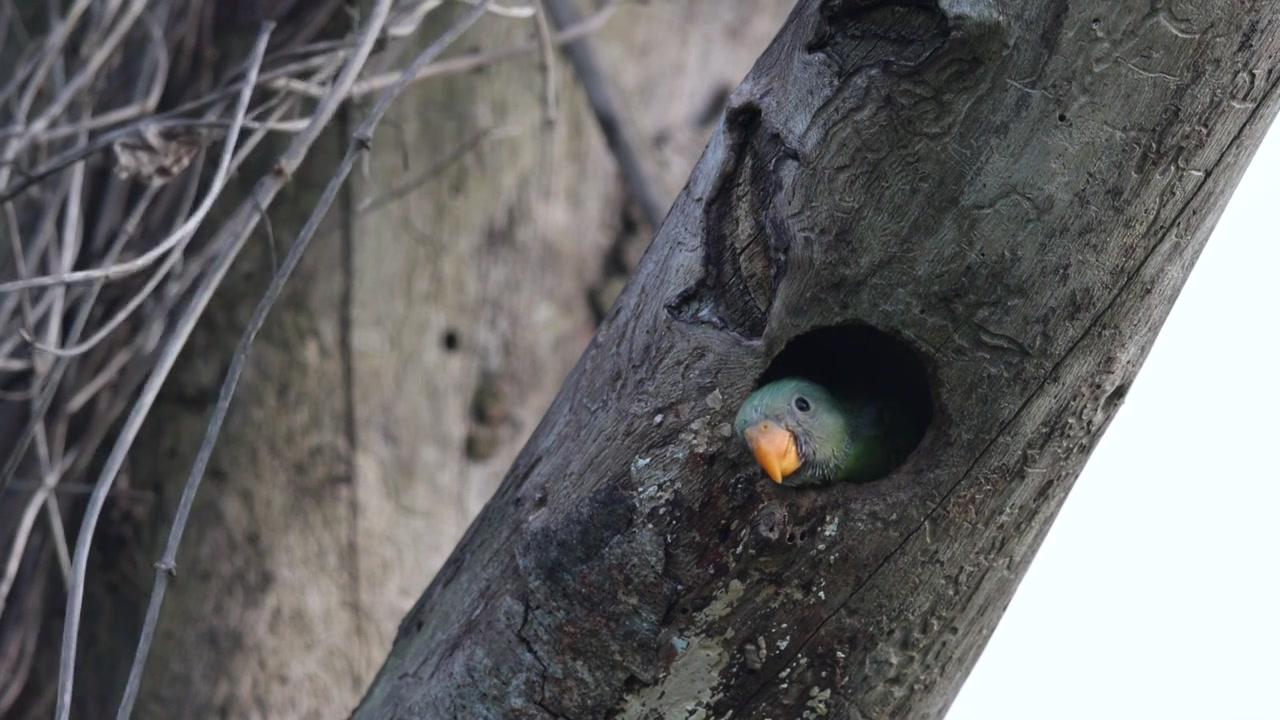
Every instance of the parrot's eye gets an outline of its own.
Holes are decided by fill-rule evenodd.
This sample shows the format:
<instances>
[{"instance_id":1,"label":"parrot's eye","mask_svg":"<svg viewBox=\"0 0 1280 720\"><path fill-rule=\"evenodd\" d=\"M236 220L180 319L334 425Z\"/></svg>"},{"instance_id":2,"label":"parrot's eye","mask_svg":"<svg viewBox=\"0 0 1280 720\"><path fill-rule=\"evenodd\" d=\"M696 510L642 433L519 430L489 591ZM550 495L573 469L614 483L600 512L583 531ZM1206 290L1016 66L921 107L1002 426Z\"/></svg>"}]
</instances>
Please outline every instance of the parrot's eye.
<instances>
[{"instance_id":1,"label":"parrot's eye","mask_svg":"<svg viewBox=\"0 0 1280 720\"><path fill-rule=\"evenodd\" d=\"M811 407L809 400L802 396L797 396L793 402L795 409L801 412L806 412L810 411Z\"/></svg>"}]
</instances>

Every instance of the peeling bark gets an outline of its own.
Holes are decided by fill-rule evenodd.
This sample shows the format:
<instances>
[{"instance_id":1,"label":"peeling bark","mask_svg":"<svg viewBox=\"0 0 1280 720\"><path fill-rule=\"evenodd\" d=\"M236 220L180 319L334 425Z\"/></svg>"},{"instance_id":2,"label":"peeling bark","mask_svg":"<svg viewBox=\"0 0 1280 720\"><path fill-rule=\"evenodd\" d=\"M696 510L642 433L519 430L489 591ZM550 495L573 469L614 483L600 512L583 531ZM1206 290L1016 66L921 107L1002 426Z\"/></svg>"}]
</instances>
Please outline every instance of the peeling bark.
<instances>
[{"instance_id":1,"label":"peeling bark","mask_svg":"<svg viewBox=\"0 0 1280 720\"><path fill-rule=\"evenodd\" d=\"M650 251L493 497L401 626L393 650L356 713L357 717L580 718L616 717L941 717L955 697L1083 465L1122 400L1220 212L1278 108L1280 7L1258 0L1207 5L1183 3L803 0L738 90ZM796 491L767 482L727 428L739 404L785 344L811 329L866 323L910 344L930 369L934 423L905 466L877 482Z\"/></svg>"}]
</instances>

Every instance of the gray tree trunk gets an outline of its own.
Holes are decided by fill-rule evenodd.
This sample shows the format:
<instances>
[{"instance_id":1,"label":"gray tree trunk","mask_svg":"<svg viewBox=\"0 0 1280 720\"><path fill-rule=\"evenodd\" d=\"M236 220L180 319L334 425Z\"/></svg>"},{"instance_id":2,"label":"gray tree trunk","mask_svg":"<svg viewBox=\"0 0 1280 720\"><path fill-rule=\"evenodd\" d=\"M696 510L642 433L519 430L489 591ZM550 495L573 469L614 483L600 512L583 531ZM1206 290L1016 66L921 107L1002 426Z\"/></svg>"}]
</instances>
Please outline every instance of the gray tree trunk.
<instances>
[{"instance_id":1,"label":"gray tree trunk","mask_svg":"<svg viewBox=\"0 0 1280 720\"><path fill-rule=\"evenodd\" d=\"M356 176L257 341L179 555L178 577L166 601L135 717L331 717L353 708L391 646L395 628L494 489L587 343L600 315L653 232L629 227L626 191L569 66L557 59L555 125L545 123L545 82L537 55L473 73L427 80L401 98L379 130L368 162ZM137 639L135 616L145 604L159 545L201 437L230 354L275 264L309 213L351 131L336 126L271 212L274 243L256 239L197 331L150 421L130 470L132 488L160 488L158 500L133 514L104 523L88 601L76 717L112 717ZM725 98L782 23L791 4L783 0L718 0L621 8L592 41L636 132L664 202L673 199L705 144ZM466 50L527 43L536 37L532 22L487 17L464 40ZM444 12L423 37L435 36L451 17Z\"/></svg>"},{"instance_id":2,"label":"gray tree trunk","mask_svg":"<svg viewBox=\"0 0 1280 720\"><path fill-rule=\"evenodd\" d=\"M804 0L734 94L710 144L640 267L502 483L400 628L393 650L355 715L362 718L941 717L953 700L1092 449L1120 404L1214 223L1277 109L1280 5L1262 0L1198 4L1094 0L887 2ZM787 342L815 328L863 322L907 343L923 360L935 409L926 436L905 464L881 481L797 491L767 482L728 428L738 405ZM394 480L428 483L438 474L407 466ZM862 351L875 354L888 341L861 334Z\"/></svg>"}]
</instances>

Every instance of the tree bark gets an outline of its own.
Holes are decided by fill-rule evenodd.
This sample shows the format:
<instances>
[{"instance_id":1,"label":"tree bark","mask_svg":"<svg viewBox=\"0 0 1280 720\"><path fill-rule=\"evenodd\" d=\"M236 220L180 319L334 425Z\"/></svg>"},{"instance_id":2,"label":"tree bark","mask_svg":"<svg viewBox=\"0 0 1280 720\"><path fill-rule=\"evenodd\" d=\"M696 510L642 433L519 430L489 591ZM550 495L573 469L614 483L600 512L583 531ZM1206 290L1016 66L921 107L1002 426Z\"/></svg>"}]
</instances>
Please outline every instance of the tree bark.
<instances>
[{"instance_id":1,"label":"tree bark","mask_svg":"<svg viewBox=\"0 0 1280 720\"><path fill-rule=\"evenodd\" d=\"M892 2L804 0L734 94L710 143L644 260L495 494L402 624L391 653L355 715L362 718L941 717L960 688L1092 449L1122 401L1211 229L1277 109L1280 6L1259 0L1214 4L959 0ZM728 429L738 405L788 342L813 329L865 323L907 343L926 366L935 412L925 437L905 464L882 481L797 491L769 483Z\"/></svg>"},{"instance_id":2,"label":"tree bark","mask_svg":"<svg viewBox=\"0 0 1280 720\"><path fill-rule=\"evenodd\" d=\"M401 98L379 130L364 171L357 174L258 338L179 554L178 575L166 601L134 717L326 717L353 707L391 645L396 626L501 478L591 336L600 312L647 244L652 231L630 227L627 193L569 66L555 57L556 121L545 123L546 79L533 55L465 75L429 79ZM226 362L277 261L302 225L350 135L351 126L334 128L271 211L273 237L252 242L192 340L152 416L131 471L131 487L157 490L158 501L141 508L118 505L99 531L78 681L76 717L114 716L160 545L225 371ZM621 8L593 40L641 143L663 203L673 199L711 132L724 98L784 21L788 0L716 0ZM493 50L535 39L532 22L486 17L463 42ZM424 33L424 44L453 19L444 8ZM640 103L662 91L664 103Z\"/></svg>"}]
</instances>

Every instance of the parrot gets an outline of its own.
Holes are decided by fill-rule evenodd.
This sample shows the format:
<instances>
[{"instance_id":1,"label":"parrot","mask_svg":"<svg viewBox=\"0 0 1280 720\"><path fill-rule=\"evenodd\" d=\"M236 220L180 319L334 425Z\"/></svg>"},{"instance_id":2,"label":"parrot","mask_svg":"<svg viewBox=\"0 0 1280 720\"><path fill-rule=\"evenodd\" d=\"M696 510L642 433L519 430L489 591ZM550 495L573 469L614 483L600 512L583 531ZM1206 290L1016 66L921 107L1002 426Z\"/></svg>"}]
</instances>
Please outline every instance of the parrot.
<instances>
[{"instance_id":1,"label":"parrot","mask_svg":"<svg viewBox=\"0 0 1280 720\"><path fill-rule=\"evenodd\" d=\"M838 394L824 385L804 377L785 377L766 384L753 392L742 404L735 418L735 431L747 444L758 463L775 483L790 487L826 485L835 481L864 482L882 477L904 459L915 439L902 408L895 406L891 399L860 392Z\"/></svg>"}]
</instances>

